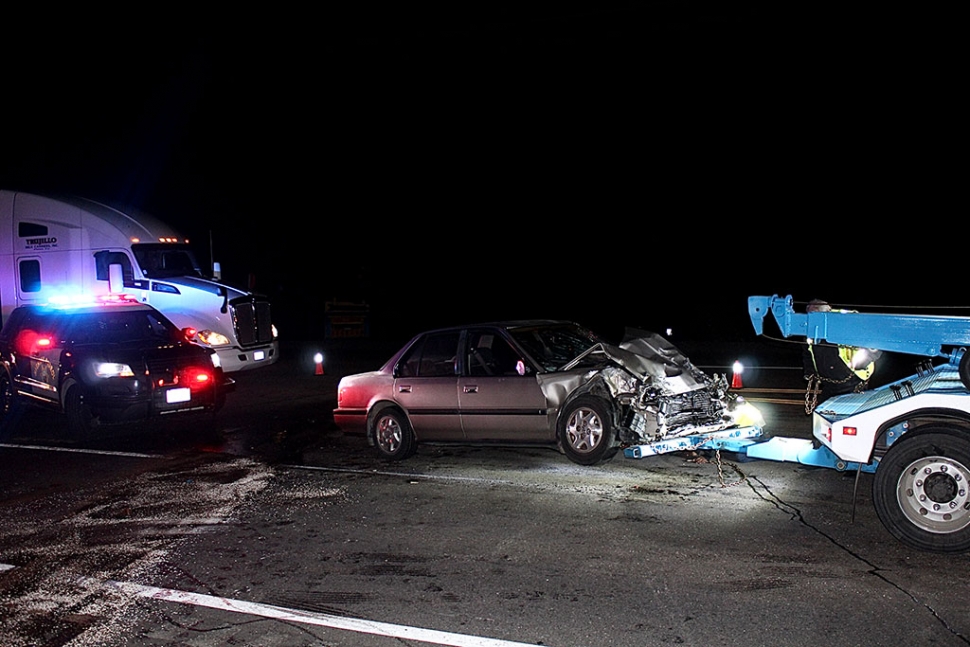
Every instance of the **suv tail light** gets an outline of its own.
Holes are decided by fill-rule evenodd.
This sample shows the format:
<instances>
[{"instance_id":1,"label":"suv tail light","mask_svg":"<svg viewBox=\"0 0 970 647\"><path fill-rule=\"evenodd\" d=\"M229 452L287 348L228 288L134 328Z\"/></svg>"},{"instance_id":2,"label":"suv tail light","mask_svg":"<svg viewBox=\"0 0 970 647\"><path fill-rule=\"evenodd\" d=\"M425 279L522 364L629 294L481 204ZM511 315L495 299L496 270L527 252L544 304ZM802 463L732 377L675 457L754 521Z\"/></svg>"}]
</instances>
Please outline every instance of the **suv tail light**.
<instances>
[{"instance_id":1,"label":"suv tail light","mask_svg":"<svg viewBox=\"0 0 970 647\"><path fill-rule=\"evenodd\" d=\"M182 386L187 386L194 389L199 388L203 388L213 383L213 375L211 371L202 368L194 367L188 367L181 372L180 377L180 382Z\"/></svg>"}]
</instances>

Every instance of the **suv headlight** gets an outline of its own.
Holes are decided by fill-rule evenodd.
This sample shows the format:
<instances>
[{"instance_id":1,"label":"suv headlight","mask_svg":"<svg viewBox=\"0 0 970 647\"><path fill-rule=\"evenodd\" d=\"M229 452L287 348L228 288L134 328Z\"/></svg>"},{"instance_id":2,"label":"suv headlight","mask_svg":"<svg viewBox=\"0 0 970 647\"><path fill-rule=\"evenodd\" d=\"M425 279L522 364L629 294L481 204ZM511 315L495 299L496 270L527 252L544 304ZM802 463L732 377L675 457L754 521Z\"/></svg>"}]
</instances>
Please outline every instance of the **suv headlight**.
<instances>
[{"instance_id":1,"label":"suv headlight","mask_svg":"<svg viewBox=\"0 0 970 647\"><path fill-rule=\"evenodd\" d=\"M99 362L94 365L95 375L102 378L119 377L133 377L134 373L128 364L104 362Z\"/></svg>"}]
</instances>

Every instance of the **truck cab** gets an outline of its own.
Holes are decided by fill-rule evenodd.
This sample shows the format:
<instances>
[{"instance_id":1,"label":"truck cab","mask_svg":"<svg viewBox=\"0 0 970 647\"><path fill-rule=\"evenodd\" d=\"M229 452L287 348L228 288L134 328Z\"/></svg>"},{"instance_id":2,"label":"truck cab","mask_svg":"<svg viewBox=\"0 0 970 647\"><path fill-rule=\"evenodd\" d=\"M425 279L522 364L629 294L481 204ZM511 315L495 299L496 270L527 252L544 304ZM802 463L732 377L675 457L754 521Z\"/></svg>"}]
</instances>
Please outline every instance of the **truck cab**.
<instances>
[{"instance_id":1,"label":"truck cab","mask_svg":"<svg viewBox=\"0 0 970 647\"><path fill-rule=\"evenodd\" d=\"M216 351L226 372L244 371L274 363L278 358L278 339L268 298L221 283L203 272L188 241L170 226L147 214L124 212L87 199L0 190L0 325L14 307L34 303L45 303L67 294L126 294L161 311L180 328L191 331L193 341Z\"/></svg>"}]
</instances>

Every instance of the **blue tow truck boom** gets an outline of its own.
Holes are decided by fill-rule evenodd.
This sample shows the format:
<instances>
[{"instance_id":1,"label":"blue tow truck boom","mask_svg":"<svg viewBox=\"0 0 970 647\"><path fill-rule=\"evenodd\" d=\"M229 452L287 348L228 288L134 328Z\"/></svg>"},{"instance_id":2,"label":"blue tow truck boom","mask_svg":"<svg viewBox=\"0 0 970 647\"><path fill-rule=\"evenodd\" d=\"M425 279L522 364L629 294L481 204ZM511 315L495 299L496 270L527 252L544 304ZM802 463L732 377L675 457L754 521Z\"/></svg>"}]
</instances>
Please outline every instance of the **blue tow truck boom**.
<instances>
[{"instance_id":1,"label":"blue tow truck boom","mask_svg":"<svg viewBox=\"0 0 970 647\"><path fill-rule=\"evenodd\" d=\"M744 448L749 457L788 461L873 474L872 491L874 507L885 528L900 541L924 550L951 553L970 551L970 352L970 317L890 314L841 311L795 312L792 296L749 296L748 313L756 334L765 335L765 320L770 312L782 336L803 338L814 343L828 343L947 360L934 366L930 358L920 363L915 374L882 387L832 397L818 404L812 413L812 439L772 438L766 441L753 441Z\"/></svg>"},{"instance_id":2,"label":"blue tow truck boom","mask_svg":"<svg viewBox=\"0 0 970 647\"><path fill-rule=\"evenodd\" d=\"M845 346L853 346L921 356L950 358L953 353L952 349L970 345L970 318L947 316L917 315L902 315L879 313L837 312L818 312L798 313L794 311L792 297L775 297L755 296L748 297L748 313L756 333L763 336L764 320L770 311L784 337L800 336L817 343L823 340Z\"/></svg>"}]
</instances>

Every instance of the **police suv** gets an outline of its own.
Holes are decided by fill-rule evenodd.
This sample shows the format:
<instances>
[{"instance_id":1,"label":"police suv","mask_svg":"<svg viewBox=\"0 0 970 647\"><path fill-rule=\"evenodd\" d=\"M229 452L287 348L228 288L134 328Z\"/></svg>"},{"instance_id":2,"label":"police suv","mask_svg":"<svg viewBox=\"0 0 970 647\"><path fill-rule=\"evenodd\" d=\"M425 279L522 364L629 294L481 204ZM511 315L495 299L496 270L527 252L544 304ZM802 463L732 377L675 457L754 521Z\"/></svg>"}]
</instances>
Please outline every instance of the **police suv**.
<instances>
[{"instance_id":1,"label":"police suv","mask_svg":"<svg viewBox=\"0 0 970 647\"><path fill-rule=\"evenodd\" d=\"M171 415L206 414L208 419L224 405L226 394L234 389L235 381L225 375L213 350L187 341L187 332L179 329L159 311L135 300L116 296L79 304L21 306L13 310L0 331L0 436L12 430L29 404L66 413L68 430L75 439L84 439L99 424L152 420Z\"/></svg>"}]
</instances>

